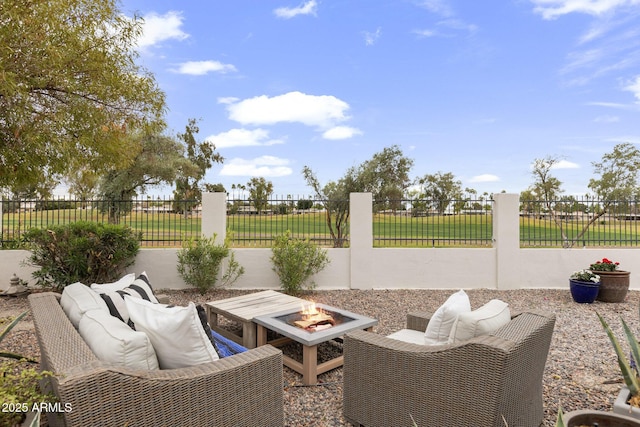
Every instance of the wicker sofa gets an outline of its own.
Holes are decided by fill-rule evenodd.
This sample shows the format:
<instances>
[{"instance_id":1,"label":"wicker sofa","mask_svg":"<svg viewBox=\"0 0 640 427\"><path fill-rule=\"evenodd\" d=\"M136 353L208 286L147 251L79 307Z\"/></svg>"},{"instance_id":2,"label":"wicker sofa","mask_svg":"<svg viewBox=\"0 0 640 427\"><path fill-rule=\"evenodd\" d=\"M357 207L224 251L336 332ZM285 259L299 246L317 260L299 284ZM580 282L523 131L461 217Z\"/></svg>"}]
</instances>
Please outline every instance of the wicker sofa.
<instances>
[{"instance_id":1,"label":"wicker sofa","mask_svg":"<svg viewBox=\"0 0 640 427\"><path fill-rule=\"evenodd\" d=\"M61 403L61 407L70 407L71 412L47 413L49 426L91 426L282 426L284 422L282 352L271 346L264 346L213 362L187 368L146 371L134 371L112 366L97 359L68 319L59 303L59 293L39 293L28 296L41 354L41 368L51 371L56 375L46 386L51 387Z\"/></svg>"},{"instance_id":2,"label":"wicker sofa","mask_svg":"<svg viewBox=\"0 0 640 427\"><path fill-rule=\"evenodd\" d=\"M458 344L427 346L407 343L365 331L355 331L345 336L344 353L343 413L348 422L357 426L414 426L438 426L527 427L540 426L543 419L542 377L555 323L555 315L540 311L531 311L512 316L511 320L491 335L477 337ZM429 320L428 313L414 313L407 316L407 328L424 331Z\"/></svg>"}]
</instances>

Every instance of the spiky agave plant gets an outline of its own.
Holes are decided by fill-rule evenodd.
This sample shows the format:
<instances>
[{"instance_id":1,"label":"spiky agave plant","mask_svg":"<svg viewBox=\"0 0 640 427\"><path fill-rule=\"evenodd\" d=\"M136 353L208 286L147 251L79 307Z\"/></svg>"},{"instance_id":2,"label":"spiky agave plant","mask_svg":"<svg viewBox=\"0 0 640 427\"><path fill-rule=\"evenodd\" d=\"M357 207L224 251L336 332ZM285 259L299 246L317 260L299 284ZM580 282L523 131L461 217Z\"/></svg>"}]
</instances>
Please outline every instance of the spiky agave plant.
<instances>
[{"instance_id":1,"label":"spiky agave plant","mask_svg":"<svg viewBox=\"0 0 640 427\"><path fill-rule=\"evenodd\" d=\"M17 324L23 317L25 317L28 312L26 311L16 317L0 334L0 344L5 337ZM4 351L0 351L0 357L9 358L19 360L25 360L34 364L36 361L21 355L9 352Z\"/></svg>"},{"instance_id":2,"label":"spiky agave plant","mask_svg":"<svg viewBox=\"0 0 640 427\"><path fill-rule=\"evenodd\" d=\"M612 344L617 355L619 365L624 381L632 396L637 396L640 392L640 383L638 379L638 363L640 363L640 348L638 341L625 321L621 318L622 323L626 338L631 350L631 363L627 358L625 352L621 347L620 343L607 323L601 315L596 313L608 336Z\"/></svg>"}]
</instances>

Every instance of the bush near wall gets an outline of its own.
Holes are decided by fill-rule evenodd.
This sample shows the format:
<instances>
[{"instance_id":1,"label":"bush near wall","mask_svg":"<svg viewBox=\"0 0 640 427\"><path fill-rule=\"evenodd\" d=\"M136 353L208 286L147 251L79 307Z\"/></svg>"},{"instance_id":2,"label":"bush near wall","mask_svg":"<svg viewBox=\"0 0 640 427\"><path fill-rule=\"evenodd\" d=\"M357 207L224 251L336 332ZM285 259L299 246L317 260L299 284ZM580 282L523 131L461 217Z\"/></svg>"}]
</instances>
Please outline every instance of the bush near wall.
<instances>
[{"instance_id":1,"label":"bush near wall","mask_svg":"<svg viewBox=\"0 0 640 427\"><path fill-rule=\"evenodd\" d=\"M141 234L126 226L88 222L77 222L69 224L28 230L24 236L31 254L27 263L41 268L33 273L39 285L60 290L70 283L81 282L87 284L109 282L121 277L126 267L132 265L138 252Z\"/></svg>"}]
</instances>

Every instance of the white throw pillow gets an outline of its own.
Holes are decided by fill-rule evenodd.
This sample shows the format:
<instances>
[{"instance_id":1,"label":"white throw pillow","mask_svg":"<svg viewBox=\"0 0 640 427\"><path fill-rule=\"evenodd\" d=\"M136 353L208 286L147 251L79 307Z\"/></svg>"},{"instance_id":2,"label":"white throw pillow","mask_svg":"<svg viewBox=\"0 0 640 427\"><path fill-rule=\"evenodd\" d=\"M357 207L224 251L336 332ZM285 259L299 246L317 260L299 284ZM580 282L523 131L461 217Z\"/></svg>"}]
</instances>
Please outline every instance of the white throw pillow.
<instances>
[{"instance_id":1,"label":"white throw pillow","mask_svg":"<svg viewBox=\"0 0 640 427\"><path fill-rule=\"evenodd\" d=\"M117 291L127 287L133 283L136 278L135 273L127 274L115 282L109 283L104 283L100 284L94 283L90 286L92 290L97 291Z\"/></svg>"},{"instance_id":2,"label":"white throw pillow","mask_svg":"<svg viewBox=\"0 0 640 427\"><path fill-rule=\"evenodd\" d=\"M477 336L490 334L494 332L499 328L509 322L511 318L508 304L502 301L493 299L481 307L469 313L461 313L457 319L451 330L450 341L454 343L467 340Z\"/></svg>"},{"instance_id":3,"label":"white throw pillow","mask_svg":"<svg viewBox=\"0 0 640 427\"><path fill-rule=\"evenodd\" d=\"M124 300L131 319L134 323L137 330L145 332L151 341L156 352L161 369L170 369L197 365L213 361L219 358L200 321L195 304L191 302L187 307L167 306L160 304L154 304L142 299L125 296Z\"/></svg>"},{"instance_id":4,"label":"white throw pillow","mask_svg":"<svg viewBox=\"0 0 640 427\"><path fill-rule=\"evenodd\" d=\"M65 287L62 293L60 303L64 312L77 330L82 316L88 310L98 309L108 313L109 311L107 305L98 294L93 291L87 286L78 282Z\"/></svg>"},{"instance_id":5,"label":"white throw pillow","mask_svg":"<svg viewBox=\"0 0 640 427\"><path fill-rule=\"evenodd\" d=\"M83 315L79 324L79 333L94 353L100 360L136 370L153 370L159 368L157 357L150 340L144 332L133 330L127 325L108 313L98 310L90 310Z\"/></svg>"},{"instance_id":6,"label":"white throw pillow","mask_svg":"<svg viewBox=\"0 0 640 427\"><path fill-rule=\"evenodd\" d=\"M133 327L130 321L130 317L124 301L124 296L130 296L144 299L153 303L158 303L145 272L144 272L129 284L118 289L113 290L103 289L102 285L98 285L92 289L99 293L101 298L105 301L111 315L117 318Z\"/></svg>"},{"instance_id":7,"label":"white throw pillow","mask_svg":"<svg viewBox=\"0 0 640 427\"><path fill-rule=\"evenodd\" d=\"M425 344L431 345L434 344L440 344L449 342L450 331L457 317L461 313L471 312L470 302L468 296L463 289L453 294L447 299L443 305L438 308L431 318L427 326L425 333Z\"/></svg>"}]
</instances>

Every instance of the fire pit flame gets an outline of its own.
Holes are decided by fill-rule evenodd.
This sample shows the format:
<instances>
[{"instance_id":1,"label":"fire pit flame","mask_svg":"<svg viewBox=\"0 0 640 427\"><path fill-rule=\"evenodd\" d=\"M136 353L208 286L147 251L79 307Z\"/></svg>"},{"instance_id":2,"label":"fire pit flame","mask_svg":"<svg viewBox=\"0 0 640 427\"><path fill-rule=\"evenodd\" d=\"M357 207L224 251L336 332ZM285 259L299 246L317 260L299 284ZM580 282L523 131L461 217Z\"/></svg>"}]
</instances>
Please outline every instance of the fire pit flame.
<instances>
[{"instance_id":1,"label":"fire pit flame","mask_svg":"<svg viewBox=\"0 0 640 427\"><path fill-rule=\"evenodd\" d=\"M308 304L303 304L300 313L301 319L294 322L295 325L306 330L313 331L317 331L330 328L335 325L335 321L331 315L323 310L316 307L315 301Z\"/></svg>"}]
</instances>

